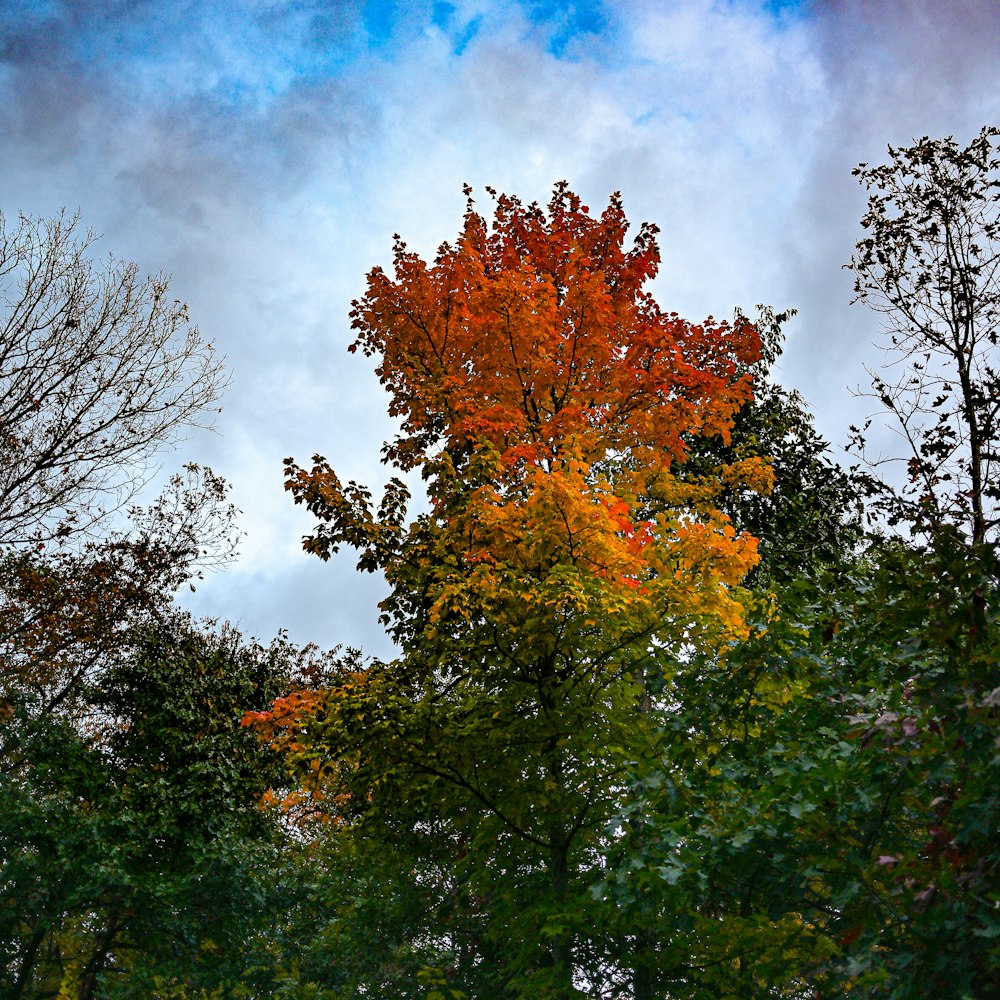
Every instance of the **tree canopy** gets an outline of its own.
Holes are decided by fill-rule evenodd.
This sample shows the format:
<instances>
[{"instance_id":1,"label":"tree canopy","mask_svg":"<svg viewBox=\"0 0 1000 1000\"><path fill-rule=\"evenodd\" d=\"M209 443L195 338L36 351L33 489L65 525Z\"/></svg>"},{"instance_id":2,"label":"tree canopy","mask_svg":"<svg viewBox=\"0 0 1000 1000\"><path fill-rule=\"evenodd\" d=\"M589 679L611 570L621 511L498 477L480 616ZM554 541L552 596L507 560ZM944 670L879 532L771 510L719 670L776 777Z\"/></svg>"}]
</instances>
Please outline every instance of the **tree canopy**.
<instances>
[{"instance_id":1,"label":"tree canopy","mask_svg":"<svg viewBox=\"0 0 1000 1000\"><path fill-rule=\"evenodd\" d=\"M0 320L0 543L10 545L98 529L146 483L149 459L191 427L210 425L228 378L223 364L189 321L186 306L171 297L166 276L140 278L137 265L112 258L102 265L93 260L94 233L78 234L78 219L64 214L48 220L22 217L11 227L0 213L0 299L5 307Z\"/></svg>"},{"instance_id":2,"label":"tree canopy","mask_svg":"<svg viewBox=\"0 0 1000 1000\"><path fill-rule=\"evenodd\" d=\"M392 660L245 639L230 626L196 621L173 607L173 592L236 543L226 483L192 465L150 507L121 509L152 450L208 417L226 377L160 279L143 283L129 264L94 270L70 220L26 221L4 239L9 315L0 326L0 379L14 402L0 403L0 452L11 460L0 496L0 990L14 998L222 1000L226 998L493 1000L878 997L983 1000L1000 992L1000 721L997 520L997 129L987 127L968 145L925 138L855 172L870 194L854 259L857 298L885 314L890 362L873 376L873 394L902 440L903 484L876 465L843 469L815 430L803 398L774 381L788 311L692 322L660 307L648 289L660 263L656 227L629 228L618 194L597 215L562 182L544 207L488 189L492 212L479 211L470 191L458 235L427 262L396 237L391 273L375 267L351 312L353 351L373 359L399 432L381 450L389 480L379 493L340 478L327 460L285 461L285 489L316 521L302 545L321 560L346 547L389 584L381 619L396 645ZM863 459L868 427L851 429Z\"/></svg>"}]
</instances>

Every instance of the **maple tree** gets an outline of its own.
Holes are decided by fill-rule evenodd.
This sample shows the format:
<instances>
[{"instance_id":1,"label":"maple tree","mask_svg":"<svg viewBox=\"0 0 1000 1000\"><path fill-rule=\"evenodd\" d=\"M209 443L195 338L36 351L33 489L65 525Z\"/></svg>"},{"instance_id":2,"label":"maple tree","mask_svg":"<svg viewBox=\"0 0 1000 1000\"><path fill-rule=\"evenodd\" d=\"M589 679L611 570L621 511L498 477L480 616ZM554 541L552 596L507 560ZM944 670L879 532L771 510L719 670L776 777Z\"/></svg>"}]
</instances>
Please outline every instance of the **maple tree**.
<instances>
[{"instance_id":1,"label":"maple tree","mask_svg":"<svg viewBox=\"0 0 1000 1000\"><path fill-rule=\"evenodd\" d=\"M751 395L750 367L760 353L759 333L749 321L692 323L661 310L645 286L660 264L655 227L644 224L626 250L627 221L618 195L595 218L565 184L558 184L547 209L496 193L492 225L468 203L461 234L428 264L396 238L393 277L376 267L352 312L356 349L375 356L401 433L384 448L385 461L404 473L418 471L425 481L430 510L407 521L408 487L393 477L376 507L366 487L342 481L319 455L309 469L287 461L287 489L319 519L304 547L324 558L345 544L358 550L360 569L384 572L392 591L382 606L385 623L401 648L400 658L331 688L304 716L297 742L303 768L320 759L350 763L330 768L342 822L380 824L419 838L424 817L452 847L451 873L464 887L455 904L473 926L462 975L491 975L496 995L572 996L575 980L607 974L591 922L602 923L586 892L626 763L648 735L642 718L659 679L691 648L721 648L746 633L742 578L757 560L756 539L735 529L718 504L726 490L768 490L771 470L755 455L686 468L693 441L714 436L727 442L734 416ZM433 817L418 805L434 801Z\"/></svg>"},{"instance_id":2,"label":"maple tree","mask_svg":"<svg viewBox=\"0 0 1000 1000\"><path fill-rule=\"evenodd\" d=\"M433 637L439 620L455 625L468 601L517 627L525 603L568 595L567 572L612 604L619 601L631 620L639 605L706 614L739 627L740 607L725 592L755 560L753 539L734 533L713 502L724 485L738 483L766 490L770 472L754 458L694 478L680 475L692 437L727 434L734 414L750 394L750 377L737 369L760 349L756 331L749 322L691 324L661 310L643 286L656 272L659 258L654 226L642 226L631 252L622 249L627 225L619 198L596 220L563 185L545 212L500 195L493 232L470 203L458 246L444 245L431 268L397 241L394 280L378 269L370 274L368 291L351 312L359 349L381 355L377 372L390 393L390 414L401 418L402 433L384 449L387 460L404 471L419 469L427 484L433 512L404 532L406 488L397 478L389 484L377 516L364 489L353 483L343 486L322 458L309 470L288 464L288 489L322 519L306 547L324 557L343 543L359 548L361 569L382 569L397 592L385 608L388 624L398 641ZM414 615L406 575L416 544L430 560L430 545L447 546L455 566L437 579L422 614ZM686 586L695 568L707 578L705 587ZM573 613L584 612L587 600L579 595ZM519 585L526 572L536 586ZM521 607L501 610L506 599Z\"/></svg>"}]
</instances>

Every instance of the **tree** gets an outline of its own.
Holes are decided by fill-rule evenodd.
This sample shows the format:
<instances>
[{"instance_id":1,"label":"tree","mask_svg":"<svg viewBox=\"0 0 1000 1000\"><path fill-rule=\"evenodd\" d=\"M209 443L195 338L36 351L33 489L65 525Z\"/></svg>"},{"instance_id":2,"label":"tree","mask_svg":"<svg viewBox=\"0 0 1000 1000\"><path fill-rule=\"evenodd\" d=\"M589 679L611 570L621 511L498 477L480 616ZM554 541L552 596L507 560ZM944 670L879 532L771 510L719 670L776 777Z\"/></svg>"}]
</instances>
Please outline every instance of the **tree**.
<instances>
[{"instance_id":1,"label":"tree","mask_svg":"<svg viewBox=\"0 0 1000 1000\"><path fill-rule=\"evenodd\" d=\"M101 267L89 255L97 238L90 231L78 236L78 217L63 214L46 221L22 216L12 228L0 214L0 471L0 544L15 545L97 531L110 513L121 508L146 481L148 460L190 427L203 426L226 384L225 368L195 327L189 326L186 306L171 298L165 275L141 279L136 265L111 258Z\"/></svg>"},{"instance_id":2,"label":"tree","mask_svg":"<svg viewBox=\"0 0 1000 1000\"><path fill-rule=\"evenodd\" d=\"M16 776L1 779L5 806L0 823L0 989L13 999L70 996L84 1000L98 996L139 997L158 995L156 985L173 980L194 990L230 986L244 978L250 941L267 916L263 901L273 860L274 826L257 804L265 789L279 779L275 759L240 723L247 706L267 705L286 685L297 654L281 641L264 648L228 630L212 635L176 611L125 636L86 691L87 718L81 721L58 715L31 717L18 710L4 725L18 731L23 762Z\"/></svg>"},{"instance_id":3,"label":"tree","mask_svg":"<svg viewBox=\"0 0 1000 1000\"><path fill-rule=\"evenodd\" d=\"M157 952L162 970L180 937L206 942L203 917L215 907L231 912L226 878L241 887L233 841L250 850L252 820L259 820L253 771L265 759L238 724L253 689L244 653L179 621L170 605L175 588L232 551L236 536L226 484L209 470L189 464L149 507L126 506L146 482L150 459L187 429L207 423L226 379L221 364L188 321L185 307L169 300L166 278L139 280L136 266L111 260L102 268L89 260L94 236L76 237L76 219L62 216L46 222L24 218L11 230L0 217L0 692L0 782L6 807L0 826L0 977L6 996L95 996L105 968L138 970L144 946ZM180 965L199 964L188 951Z\"/></svg>"},{"instance_id":4,"label":"tree","mask_svg":"<svg viewBox=\"0 0 1000 1000\"><path fill-rule=\"evenodd\" d=\"M883 933L866 928L889 956L887 980L898 996L908 995L899 980L917 973L942 989L958 986L984 997L1000 988L996 883L1000 869L1000 799L995 795L997 730L995 687L998 643L996 601L1000 570L996 554L1000 521L1000 367L1000 160L997 128L987 126L964 150L952 139L921 139L909 148L889 148L890 162L881 166L860 165L855 173L871 192L862 225L869 231L852 260L858 298L887 315L893 355L903 374L894 383L875 376L874 392L894 417L907 446L908 483L899 502L889 497L891 521L907 523L926 543L917 551L924 565L894 577L893 614L883 616L899 638L887 659L901 667L883 692L890 709L867 718L875 731L889 719L908 739L897 742L902 800L915 816L897 845L890 842L881 853L891 871L889 892L904 896ZM941 934L955 945L942 962Z\"/></svg>"},{"instance_id":5,"label":"tree","mask_svg":"<svg viewBox=\"0 0 1000 1000\"><path fill-rule=\"evenodd\" d=\"M888 313L893 367L910 366L897 382L873 373L874 392L899 420L911 482L900 498L885 486L881 497L892 522L910 527L911 538L839 535L857 539L832 560L808 560L799 572L770 578L775 609L719 663L710 652L675 675L672 709L661 718L664 757L634 775L637 794L618 820L646 833L616 845L602 890L626 911L642 911L690 959L686 977L672 982L670 995L875 995L910 1000L929 995L961 999L994 996L1000 987L996 885L1000 871L996 674L998 642L995 500L988 475L997 453L995 347L995 131L987 128L966 152L949 140L922 140L910 149L890 150L891 165L859 169L864 181L879 188L862 223L873 233L857 246L858 293ZM830 477L809 475L829 497Z\"/></svg>"},{"instance_id":6,"label":"tree","mask_svg":"<svg viewBox=\"0 0 1000 1000\"><path fill-rule=\"evenodd\" d=\"M756 456L688 471L691 445L705 435L728 439L734 415L749 396L759 337L750 322L692 324L661 310L643 286L659 265L655 226L642 226L631 250L623 249L627 223L617 195L598 219L561 183L546 209L498 195L492 229L469 201L462 231L429 265L396 240L394 278L375 268L352 314L358 348L375 355L402 433L383 450L388 463L424 476L431 510L407 522L408 489L396 478L375 510L365 487L343 483L319 455L309 469L287 462L287 487L320 521L304 546L324 558L344 543L358 549L360 569L384 571L392 589L382 612L402 655L330 689L321 704L304 714L297 743L302 767L328 767L340 822L436 842L414 877L437 893L454 920L431 932L447 954L452 987L498 996L570 997L585 983L625 982L636 946L634 936L616 929L588 892L631 756L648 752L645 709L658 680L693 648L721 648L745 632L741 579L757 560L755 539L735 531L717 502L728 487L767 490L771 473Z\"/></svg>"},{"instance_id":7,"label":"tree","mask_svg":"<svg viewBox=\"0 0 1000 1000\"><path fill-rule=\"evenodd\" d=\"M1000 158L997 151L998 128L986 126L967 148L960 148L952 137L936 140L924 137L909 148L889 148L890 163L872 167L862 163L854 172L871 193L862 224L869 234L859 242L849 267L854 271L857 298L885 315L898 376L873 375L874 394L896 419L907 448L907 505L895 516L934 530L953 523L964 528L975 545L993 539L1000 520L1000 459L996 449L1000 395L998 336L1000 332Z\"/></svg>"},{"instance_id":8,"label":"tree","mask_svg":"<svg viewBox=\"0 0 1000 1000\"><path fill-rule=\"evenodd\" d=\"M85 676L143 616L165 608L173 591L207 564L226 561L237 539L227 485L210 471L189 464L148 508L123 509L148 480L148 464L157 451L175 442L186 429L207 424L227 379L221 362L188 321L186 307L171 298L166 277L140 279L136 265L110 259L102 266L92 261L94 234L78 235L78 218L62 215L46 221L23 217L11 228L0 214L0 584L0 709L33 702L36 712L70 708L67 699ZM10 766L11 741L0 731L0 766Z\"/></svg>"}]
</instances>

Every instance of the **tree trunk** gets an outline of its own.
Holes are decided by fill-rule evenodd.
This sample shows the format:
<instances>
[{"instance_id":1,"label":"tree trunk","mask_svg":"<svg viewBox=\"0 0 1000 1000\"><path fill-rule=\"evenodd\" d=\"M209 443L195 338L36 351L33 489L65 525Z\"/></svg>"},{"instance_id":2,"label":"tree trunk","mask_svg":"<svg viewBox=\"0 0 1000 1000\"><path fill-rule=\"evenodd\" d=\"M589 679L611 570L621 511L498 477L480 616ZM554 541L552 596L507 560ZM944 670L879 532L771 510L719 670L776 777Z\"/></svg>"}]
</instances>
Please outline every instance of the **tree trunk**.
<instances>
[{"instance_id":1,"label":"tree trunk","mask_svg":"<svg viewBox=\"0 0 1000 1000\"><path fill-rule=\"evenodd\" d=\"M554 1000L571 1000L574 994L573 973L572 935L564 930L553 936L551 944L551 956L553 971L554 991L553 996ZM560 824L553 824L551 845L549 855L549 868L550 884L554 902L559 912L565 912L568 893L568 845L564 842L563 833Z\"/></svg>"}]
</instances>

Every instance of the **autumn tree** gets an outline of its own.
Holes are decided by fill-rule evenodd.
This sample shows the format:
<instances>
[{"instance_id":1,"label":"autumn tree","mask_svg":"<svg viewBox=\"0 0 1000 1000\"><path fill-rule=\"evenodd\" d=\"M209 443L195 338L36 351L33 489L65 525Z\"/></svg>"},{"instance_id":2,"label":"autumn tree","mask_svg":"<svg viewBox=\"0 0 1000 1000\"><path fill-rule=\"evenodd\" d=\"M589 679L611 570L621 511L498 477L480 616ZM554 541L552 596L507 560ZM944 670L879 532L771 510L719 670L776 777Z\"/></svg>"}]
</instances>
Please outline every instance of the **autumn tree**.
<instances>
[{"instance_id":1,"label":"autumn tree","mask_svg":"<svg viewBox=\"0 0 1000 1000\"><path fill-rule=\"evenodd\" d=\"M31 550L10 548L0 554L0 705L5 714L24 712L39 715L72 710L73 699L82 692L83 680L117 649L136 625L166 613L178 586L200 573L205 562L225 558L235 542L234 509L227 499L228 485L209 470L190 465L183 474L174 475L161 495L148 508L133 507L126 527L97 539L89 539L70 547L43 545ZM14 728L0 726L0 772L11 768L19 757Z\"/></svg>"},{"instance_id":2,"label":"autumn tree","mask_svg":"<svg viewBox=\"0 0 1000 1000\"><path fill-rule=\"evenodd\" d=\"M727 441L734 416L752 393L749 366L761 347L751 322L693 324L660 309L644 286L660 264L655 227L644 225L626 250L627 223L618 195L597 218L561 183L546 208L496 193L492 226L469 202L459 237L428 264L397 239L392 277L376 267L351 314L359 349L372 356L402 430L384 449L385 461L403 472L418 471L426 483L429 511L407 519L408 489L393 478L376 507L366 487L344 482L319 455L309 469L287 462L287 487L319 520L305 547L324 558L345 544L358 550L360 569L384 572L392 590L381 608L401 656L331 690L302 727L302 761L327 760L341 788L339 821L436 841L437 858L416 875L455 919L438 933L453 983L503 996L567 996L628 978L634 939L611 929L588 892L629 759L649 751L645 713L659 683L692 648L723 648L746 631L741 579L757 560L755 538L736 531L718 504L727 487L766 491L772 476L756 456L687 468L693 443L708 436Z\"/></svg>"}]
</instances>

